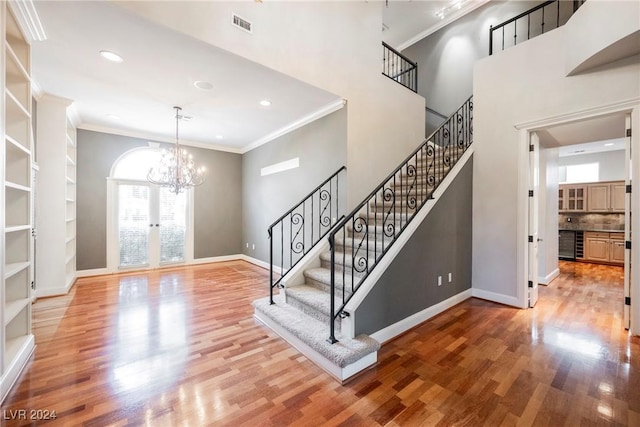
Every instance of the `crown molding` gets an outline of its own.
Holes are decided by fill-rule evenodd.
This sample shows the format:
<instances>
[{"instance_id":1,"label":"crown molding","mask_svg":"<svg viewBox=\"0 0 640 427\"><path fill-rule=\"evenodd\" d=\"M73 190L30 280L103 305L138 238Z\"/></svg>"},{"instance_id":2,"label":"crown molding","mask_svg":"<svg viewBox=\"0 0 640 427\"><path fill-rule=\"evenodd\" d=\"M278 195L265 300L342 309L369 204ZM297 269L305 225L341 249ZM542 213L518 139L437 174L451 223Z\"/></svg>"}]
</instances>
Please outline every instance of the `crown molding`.
<instances>
[{"instance_id":1,"label":"crown molding","mask_svg":"<svg viewBox=\"0 0 640 427\"><path fill-rule=\"evenodd\" d=\"M242 154L246 153L277 138L297 129L325 116L341 109L345 106L347 102L346 99L339 99L330 103L308 115L281 128L272 133L265 136L242 148L241 151Z\"/></svg>"},{"instance_id":2,"label":"crown molding","mask_svg":"<svg viewBox=\"0 0 640 427\"><path fill-rule=\"evenodd\" d=\"M26 37L28 38L30 42L37 41L43 41L47 39L47 36L38 14L33 0L10 0L8 3Z\"/></svg>"},{"instance_id":3,"label":"crown molding","mask_svg":"<svg viewBox=\"0 0 640 427\"><path fill-rule=\"evenodd\" d=\"M149 141L161 142L175 144L175 139L162 137L157 135L153 135L149 133L124 130L110 127L100 126L88 124L82 124L76 127L79 129L117 135L141 139ZM241 149L234 147L224 146L199 142L184 140L181 137L180 144L181 145L226 152L238 154L242 154Z\"/></svg>"},{"instance_id":4,"label":"crown molding","mask_svg":"<svg viewBox=\"0 0 640 427\"><path fill-rule=\"evenodd\" d=\"M490 1L491 0L479 0L470 2L462 8L446 17L437 24L421 32L395 47L399 51L403 50L450 24L458 19L471 12Z\"/></svg>"}]
</instances>

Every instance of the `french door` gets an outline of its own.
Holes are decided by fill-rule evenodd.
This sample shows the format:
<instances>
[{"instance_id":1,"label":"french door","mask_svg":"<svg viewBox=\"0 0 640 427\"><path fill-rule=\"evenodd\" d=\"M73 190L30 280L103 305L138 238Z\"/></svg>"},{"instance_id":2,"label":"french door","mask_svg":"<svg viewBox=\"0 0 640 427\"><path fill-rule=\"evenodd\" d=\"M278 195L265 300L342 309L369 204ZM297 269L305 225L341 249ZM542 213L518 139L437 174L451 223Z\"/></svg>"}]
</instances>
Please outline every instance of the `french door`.
<instances>
[{"instance_id":1,"label":"french door","mask_svg":"<svg viewBox=\"0 0 640 427\"><path fill-rule=\"evenodd\" d=\"M117 243L113 248L117 253L111 255L117 258L117 269L142 268L156 268L167 264L184 263L186 259L186 253L188 193L175 194L166 188L156 186L145 182L117 181L115 187L115 231Z\"/></svg>"}]
</instances>

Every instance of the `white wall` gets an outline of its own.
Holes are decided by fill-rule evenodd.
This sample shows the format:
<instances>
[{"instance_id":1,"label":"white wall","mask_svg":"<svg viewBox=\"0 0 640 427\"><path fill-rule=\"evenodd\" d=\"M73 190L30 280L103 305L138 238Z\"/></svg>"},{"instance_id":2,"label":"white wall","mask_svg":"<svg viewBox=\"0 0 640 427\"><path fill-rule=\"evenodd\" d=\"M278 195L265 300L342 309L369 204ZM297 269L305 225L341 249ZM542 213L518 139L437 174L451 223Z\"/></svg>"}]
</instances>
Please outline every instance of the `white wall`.
<instances>
[{"instance_id":1,"label":"white wall","mask_svg":"<svg viewBox=\"0 0 640 427\"><path fill-rule=\"evenodd\" d=\"M152 20L341 96L348 101L347 134L348 139L347 160L349 183L349 205L354 206L424 139L424 99L382 75L382 18L383 2L269 2L128 2L119 4ZM249 34L230 25L232 11L253 23L253 33Z\"/></svg>"},{"instance_id":2,"label":"white wall","mask_svg":"<svg viewBox=\"0 0 640 427\"><path fill-rule=\"evenodd\" d=\"M625 180L624 160L625 154L624 150L618 150L614 151L568 156L560 157L558 161L559 171L559 182L566 182L566 165L577 165L593 163L597 163L599 168L599 181L608 181Z\"/></svg>"},{"instance_id":3,"label":"white wall","mask_svg":"<svg viewBox=\"0 0 640 427\"><path fill-rule=\"evenodd\" d=\"M640 57L632 57L587 73L566 77L565 65L566 34L582 23L574 16L565 26L477 62L474 71L474 190L473 287L486 297L508 304L523 306L525 292L521 288L524 278L519 270L526 255L526 238L522 221L526 214L519 201L523 199L526 206L526 177L520 167L527 154L526 149L527 139L514 127L519 124L553 118L559 123L564 116L568 122L575 115L588 116L590 111L600 111L609 106L627 101L632 105L640 104ZM610 3L606 18L601 20L600 25L614 26L618 15L628 13L625 2ZM599 7L591 8L590 2L585 2L583 14L599 13ZM634 125L640 129L640 122Z\"/></svg>"}]
</instances>

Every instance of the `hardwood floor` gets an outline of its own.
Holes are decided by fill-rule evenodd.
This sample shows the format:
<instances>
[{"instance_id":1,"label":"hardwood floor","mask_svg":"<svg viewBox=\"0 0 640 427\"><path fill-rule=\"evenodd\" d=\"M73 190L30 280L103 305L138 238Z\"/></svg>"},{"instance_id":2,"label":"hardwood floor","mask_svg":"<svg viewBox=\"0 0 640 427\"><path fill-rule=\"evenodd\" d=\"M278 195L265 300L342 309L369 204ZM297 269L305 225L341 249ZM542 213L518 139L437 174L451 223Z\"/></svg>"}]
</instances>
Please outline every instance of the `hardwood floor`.
<instances>
[{"instance_id":1,"label":"hardwood floor","mask_svg":"<svg viewBox=\"0 0 640 427\"><path fill-rule=\"evenodd\" d=\"M306 426L329 425L525 426L600 425L640 426L640 338L631 338L621 325L622 299L622 268L561 262L561 277L540 290L540 301L534 310L520 310L476 299L467 300L382 347L377 366L343 387L252 317L251 300L266 295L267 271L240 261L148 273L80 279L68 296L39 300L34 306L35 356L2 406L2 425L106 426L111 425L187 426L218 425L289 425ZM31 417L44 418L48 411L55 411L56 419L31 421Z\"/></svg>"}]
</instances>

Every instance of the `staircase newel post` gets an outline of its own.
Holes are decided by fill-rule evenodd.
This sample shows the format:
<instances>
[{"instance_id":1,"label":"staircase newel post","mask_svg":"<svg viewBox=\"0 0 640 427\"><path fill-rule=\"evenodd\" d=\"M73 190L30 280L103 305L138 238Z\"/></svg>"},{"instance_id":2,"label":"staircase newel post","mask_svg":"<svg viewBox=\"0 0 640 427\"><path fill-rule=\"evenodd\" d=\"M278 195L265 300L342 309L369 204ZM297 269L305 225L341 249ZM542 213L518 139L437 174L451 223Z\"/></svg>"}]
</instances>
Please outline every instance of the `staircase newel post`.
<instances>
[{"instance_id":1,"label":"staircase newel post","mask_svg":"<svg viewBox=\"0 0 640 427\"><path fill-rule=\"evenodd\" d=\"M270 244L270 305L274 305L273 296L273 246L272 231L272 227L269 227L268 232Z\"/></svg>"},{"instance_id":2,"label":"staircase newel post","mask_svg":"<svg viewBox=\"0 0 640 427\"><path fill-rule=\"evenodd\" d=\"M337 339L335 337L335 326L334 322L335 316L335 237L334 233L330 233L328 240L330 245L331 257L331 262L330 271L331 276L330 281L331 285L330 296L330 336L327 341L332 344L337 342Z\"/></svg>"}]
</instances>

